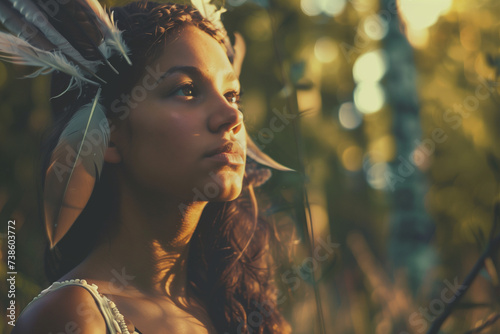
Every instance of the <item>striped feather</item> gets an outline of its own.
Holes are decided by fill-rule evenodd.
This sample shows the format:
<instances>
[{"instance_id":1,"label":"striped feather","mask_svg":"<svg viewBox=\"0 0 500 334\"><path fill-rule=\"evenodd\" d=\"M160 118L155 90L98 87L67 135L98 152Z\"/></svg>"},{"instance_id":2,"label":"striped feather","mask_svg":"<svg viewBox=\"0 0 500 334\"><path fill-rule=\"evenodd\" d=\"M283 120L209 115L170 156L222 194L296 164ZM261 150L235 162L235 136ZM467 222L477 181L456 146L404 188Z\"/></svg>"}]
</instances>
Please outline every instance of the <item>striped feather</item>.
<instances>
[{"instance_id":1,"label":"striped feather","mask_svg":"<svg viewBox=\"0 0 500 334\"><path fill-rule=\"evenodd\" d=\"M0 1L0 22L10 31L15 35L23 39L38 48L48 51L56 49L56 46L43 36L39 29L24 19L21 14L11 7L10 3L5 0Z\"/></svg>"},{"instance_id":2,"label":"striped feather","mask_svg":"<svg viewBox=\"0 0 500 334\"><path fill-rule=\"evenodd\" d=\"M57 46L62 53L69 56L93 71L95 71L100 63L99 61L90 61L85 59L51 24L44 13L30 0L9 0L12 4L14 8L18 10L24 17L27 21L37 27L45 36L50 42Z\"/></svg>"}]
</instances>

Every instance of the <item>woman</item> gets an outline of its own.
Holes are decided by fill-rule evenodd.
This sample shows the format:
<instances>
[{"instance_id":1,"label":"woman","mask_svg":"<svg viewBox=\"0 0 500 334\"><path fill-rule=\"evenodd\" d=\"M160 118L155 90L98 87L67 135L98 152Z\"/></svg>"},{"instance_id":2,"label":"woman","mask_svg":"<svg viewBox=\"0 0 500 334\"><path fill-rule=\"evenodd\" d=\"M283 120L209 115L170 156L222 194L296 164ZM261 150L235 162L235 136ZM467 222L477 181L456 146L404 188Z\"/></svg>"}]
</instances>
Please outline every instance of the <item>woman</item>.
<instances>
[{"instance_id":1,"label":"woman","mask_svg":"<svg viewBox=\"0 0 500 334\"><path fill-rule=\"evenodd\" d=\"M269 178L269 170L258 166L248 155L279 169L286 170L262 153L248 140L242 113L239 109L240 87L238 79L238 60L235 64L222 32L190 6L140 1L114 10L114 17L129 49L129 57L109 57L110 66L102 65L95 76L104 82L99 90L93 85L84 85L82 93L77 90L64 92L70 77L59 73L53 76L53 96L61 96L52 100L56 122L47 146L42 174L45 179L45 203L49 202L53 184L49 175L53 167L54 151L70 119L82 104L91 103L97 91L110 124L109 143L103 152L104 166L90 197L69 230L58 234L57 222L48 228L52 248L47 251L47 273L54 284L40 294L21 314L12 333L258 333L289 333L290 328L277 309L276 294L272 279L273 262L269 254L272 235L269 225L257 215L257 204L253 189ZM46 223L53 220L50 207L45 204ZM87 186L85 179L75 188L77 193ZM74 209L70 202L65 202L66 208Z\"/></svg>"}]
</instances>

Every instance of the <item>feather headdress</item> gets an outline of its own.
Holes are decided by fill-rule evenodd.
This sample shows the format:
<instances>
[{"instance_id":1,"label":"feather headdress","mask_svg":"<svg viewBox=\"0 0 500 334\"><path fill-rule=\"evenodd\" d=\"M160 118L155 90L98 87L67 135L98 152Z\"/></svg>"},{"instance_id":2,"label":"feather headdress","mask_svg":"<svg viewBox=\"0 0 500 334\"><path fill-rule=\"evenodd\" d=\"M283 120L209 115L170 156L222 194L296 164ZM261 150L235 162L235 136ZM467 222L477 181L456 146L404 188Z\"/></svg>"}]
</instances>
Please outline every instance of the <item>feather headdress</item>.
<instances>
[{"instance_id":1,"label":"feather headdress","mask_svg":"<svg viewBox=\"0 0 500 334\"><path fill-rule=\"evenodd\" d=\"M83 0L55 2L55 6L50 6L43 2L30 0L0 0L0 21L12 34L0 32L0 58L13 63L39 68L27 77L33 77L58 71L68 74L71 78L69 85L60 95L73 88L82 89L85 82L97 86L106 82L96 74L100 65L104 64L117 72L108 59L115 54L120 55L130 64L129 51L113 19L96 0ZM66 125L52 154L45 179L44 196L45 226L52 249L66 233L87 204L104 163L104 153L108 145L109 137L109 126L103 106L99 102L101 88L90 104L82 105Z\"/></svg>"},{"instance_id":2,"label":"feather headdress","mask_svg":"<svg viewBox=\"0 0 500 334\"><path fill-rule=\"evenodd\" d=\"M45 178L44 195L45 224L51 249L57 244L72 226L87 204L104 164L104 155L109 143L110 131L104 107L100 103L101 86L107 83L95 73L104 65L117 74L119 73L110 61L111 57L117 55L130 65L129 50L115 21L112 13L108 13L97 0L78 0L55 2L52 7L41 1L31 0L0 0L0 21L12 34L0 32L0 59L17 64L32 66L38 69L27 77L33 77L58 71L69 75L71 79L67 88L59 96L74 88L96 87L97 95L89 102L83 103L66 125L52 153ZM192 5L207 19L226 35L225 43L229 58L233 63L235 73L239 75L245 51L244 43L241 37L237 36L234 49L230 42L221 20L221 14L226 10L213 4L210 0L192 0ZM292 170L278 163L261 151L247 134L247 154L250 159L246 170L247 176L254 179L256 187L265 182L271 175L270 170L259 171L261 165L280 170Z\"/></svg>"}]
</instances>

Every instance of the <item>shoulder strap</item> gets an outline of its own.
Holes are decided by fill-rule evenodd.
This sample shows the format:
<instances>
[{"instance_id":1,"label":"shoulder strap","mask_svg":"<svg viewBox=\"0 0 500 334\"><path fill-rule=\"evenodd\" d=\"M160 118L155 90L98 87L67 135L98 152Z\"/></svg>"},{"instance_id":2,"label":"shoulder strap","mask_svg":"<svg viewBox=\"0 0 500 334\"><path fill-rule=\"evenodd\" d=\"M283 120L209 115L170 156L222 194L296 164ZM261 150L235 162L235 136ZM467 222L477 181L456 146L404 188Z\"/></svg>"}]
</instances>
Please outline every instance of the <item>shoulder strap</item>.
<instances>
[{"instance_id":1,"label":"shoulder strap","mask_svg":"<svg viewBox=\"0 0 500 334\"><path fill-rule=\"evenodd\" d=\"M41 291L39 295L32 300L23 310L21 313L25 311L33 302L49 293L49 292L57 290L65 286L71 285L83 287L92 295L102 314L110 334L131 334L126 325L123 316L119 311L114 303L105 296L101 295L98 291L98 286L95 284L88 284L86 280L78 279L73 279L60 282L55 282L47 288ZM137 333L135 330L132 334Z\"/></svg>"}]
</instances>

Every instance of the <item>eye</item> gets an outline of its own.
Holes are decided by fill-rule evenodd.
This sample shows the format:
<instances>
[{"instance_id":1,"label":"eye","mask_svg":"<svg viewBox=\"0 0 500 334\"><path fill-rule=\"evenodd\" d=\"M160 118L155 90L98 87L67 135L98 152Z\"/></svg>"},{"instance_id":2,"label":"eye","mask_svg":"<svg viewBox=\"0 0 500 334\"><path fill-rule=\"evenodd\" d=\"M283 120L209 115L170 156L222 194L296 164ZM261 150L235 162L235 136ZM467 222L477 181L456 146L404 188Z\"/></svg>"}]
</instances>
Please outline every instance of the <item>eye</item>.
<instances>
[{"instance_id":1,"label":"eye","mask_svg":"<svg viewBox=\"0 0 500 334\"><path fill-rule=\"evenodd\" d=\"M191 83L187 84L185 84L178 87L173 91L172 95L175 96L179 96L194 97L197 95L197 91L193 84Z\"/></svg>"},{"instance_id":2,"label":"eye","mask_svg":"<svg viewBox=\"0 0 500 334\"><path fill-rule=\"evenodd\" d=\"M242 95L242 94L239 93L235 91L231 91L227 93L226 92L225 96L228 101L228 102L237 104L239 107L240 103L240 99Z\"/></svg>"}]
</instances>

